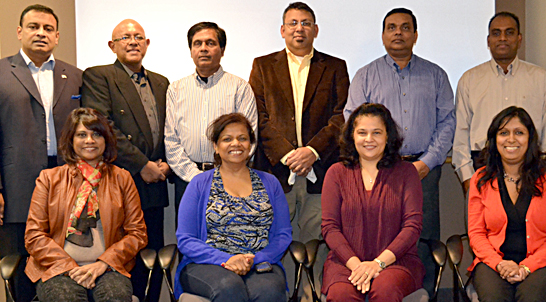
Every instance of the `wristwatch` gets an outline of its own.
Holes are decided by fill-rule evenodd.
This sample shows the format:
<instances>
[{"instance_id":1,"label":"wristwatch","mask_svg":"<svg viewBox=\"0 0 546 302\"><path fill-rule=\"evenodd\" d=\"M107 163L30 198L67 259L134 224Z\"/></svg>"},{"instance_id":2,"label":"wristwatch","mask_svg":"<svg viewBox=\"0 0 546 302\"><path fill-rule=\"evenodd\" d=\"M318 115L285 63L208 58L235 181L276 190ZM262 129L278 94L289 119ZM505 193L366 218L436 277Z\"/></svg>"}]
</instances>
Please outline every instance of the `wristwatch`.
<instances>
[{"instance_id":1,"label":"wristwatch","mask_svg":"<svg viewBox=\"0 0 546 302\"><path fill-rule=\"evenodd\" d=\"M377 264L378 262L378 264L381 269L385 269L386 267L386 263L376 258L374 260Z\"/></svg>"}]
</instances>

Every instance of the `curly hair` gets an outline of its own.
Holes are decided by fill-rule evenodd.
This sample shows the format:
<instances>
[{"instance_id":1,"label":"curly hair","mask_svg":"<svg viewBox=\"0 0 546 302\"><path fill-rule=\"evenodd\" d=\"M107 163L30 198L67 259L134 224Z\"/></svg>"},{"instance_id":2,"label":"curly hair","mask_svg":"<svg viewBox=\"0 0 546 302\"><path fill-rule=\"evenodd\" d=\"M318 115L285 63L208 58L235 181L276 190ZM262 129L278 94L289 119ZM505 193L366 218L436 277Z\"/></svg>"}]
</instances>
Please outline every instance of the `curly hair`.
<instances>
[{"instance_id":1,"label":"curly hair","mask_svg":"<svg viewBox=\"0 0 546 302\"><path fill-rule=\"evenodd\" d=\"M525 126L529 133L528 147L524 157L523 162L519 169L520 173L520 178L516 183L519 188L519 192L533 196L542 196L543 192L542 182L536 181L545 174L546 167L540 147L538 135L536 129L532 120L528 113L523 108L512 106L503 110L494 117L487 133L487 140L484 148L480 154L480 161L485 163L485 168L479 172L480 177L477 186L479 193L481 189L487 182L491 182L499 175L503 175L504 171L501 156L497 148L497 133L502 129L514 118L518 118L521 123Z\"/></svg>"},{"instance_id":2,"label":"curly hair","mask_svg":"<svg viewBox=\"0 0 546 302\"><path fill-rule=\"evenodd\" d=\"M208 127L207 132L207 136L209 140L214 144L218 144L219 139L221 134L226 127L231 124L241 124L245 126L248 132L250 143L252 145L254 145L256 141L256 136L253 129L248 120L245 116L240 113L232 113L228 114L225 114L219 117L212 122ZM214 156L214 164L217 166L221 165L222 160L219 154L215 153Z\"/></svg>"},{"instance_id":3,"label":"curly hair","mask_svg":"<svg viewBox=\"0 0 546 302\"><path fill-rule=\"evenodd\" d=\"M390 111L384 106L380 104L373 104L365 103L355 109L344 126L342 132L340 139L340 159L345 166L356 166L359 162L359 155L356 149L354 138L354 133L357 121L361 116L375 116L381 119L386 128L387 134L387 143L382 157L377 164L378 169L391 167L402 159L399 153L403 142L398 126L392 117Z\"/></svg>"}]
</instances>

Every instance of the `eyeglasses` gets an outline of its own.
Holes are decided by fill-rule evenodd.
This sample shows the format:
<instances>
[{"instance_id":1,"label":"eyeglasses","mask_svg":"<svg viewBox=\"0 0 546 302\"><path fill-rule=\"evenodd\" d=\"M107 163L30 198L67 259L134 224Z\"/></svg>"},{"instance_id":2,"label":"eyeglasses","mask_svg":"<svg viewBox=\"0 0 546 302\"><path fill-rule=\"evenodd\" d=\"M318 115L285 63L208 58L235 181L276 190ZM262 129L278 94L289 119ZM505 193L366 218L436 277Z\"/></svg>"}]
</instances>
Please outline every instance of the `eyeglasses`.
<instances>
[{"instance_id":1,"label":"eyeglasses","mask_svg":"<svg viewBox=\"0 0 546 302\"><path fill-rule=\"evenodd\" d=\"M289 23L284 23L284 25L285 25L292 29L296 28L298 24L302 24L300 25L304 28L309 28L315 24L316 23L314 23L310 21L300 21L300 22L293 20L295 21L293 21Z\"/></svg>"},{"instance_id":2,"label":"eyeglasses","mask_svg":"<svg viewBox=\"0 0 546 302\"><path fill-rule=\"evenodd\" d=\"M134 36L126 35L120 38L115 39L111 40L114 42L118 42L119 41L123 43L127 43L131 41L131 39L133 39L138 43L143 41L147 38L143 37L145 36L137 35Z\"/></svg>"}]
</instances>

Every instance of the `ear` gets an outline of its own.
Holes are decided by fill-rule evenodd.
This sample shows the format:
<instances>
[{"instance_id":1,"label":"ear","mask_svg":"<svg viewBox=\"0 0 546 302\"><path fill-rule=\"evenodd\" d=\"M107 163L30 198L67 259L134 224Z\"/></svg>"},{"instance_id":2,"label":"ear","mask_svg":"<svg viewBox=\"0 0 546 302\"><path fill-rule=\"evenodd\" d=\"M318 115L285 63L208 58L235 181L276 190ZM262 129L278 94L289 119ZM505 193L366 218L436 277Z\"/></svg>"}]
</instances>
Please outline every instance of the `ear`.
<instances>
[{"instance_id":1,"label":"ear","mask_svg":"<svg viewBox=\"0 0 546 302\"><path fill-rule=\"evenodd\" d=\"M317 38L319 31L318 25L316 24L314 24L315 29L315 33L314 38Z\"/></svg>"},{"instance_id":2,"label":"ear","mask_svg":"<svg viewBox=\"0 0 546 302\"><path fill-rule=\"evenodd\" d=\"M23 30L21 26L18 26L17 29L17 36L20 41L22 38L22 30Z\"/></svg>"},{"instance_id":3,"label":"ear","mask_svg":"<svg viewBox=\"0 0 546 302\"><path fill-rule=\"evenodd\" d=\"M213 143L213 147L215 151L215 154L218 154L218 148L216 143Z\"/></svg>"},{"instance_id":4,"label":"ear","mask_svg":"<svg viewBox=\"0 0 546 302\"><path fill-rule=\"evenodd\" d=\"M285 38L285 29L284 25L281 25L280 32L283 39Z\"/></svg>"},{"instance_id":5,"label":"ear","mask_svg":"<svg viewBox=\"0 0 546 302\"><path fill-rule=\"evenodd\" d=\"M517 49L521 49L520 48L522 44L522 35L520 32L518 35L518 44Z\"/></svg>"},{"instance_id":6,"label":"ear","mask_svg":"<svg viewBox=\"0 0 546 302\"><path fill-rule=\"evenodd\" d=\"M108 44L109 48L111 49L113 53L116 53L115 48L115 43L113 41L109 41Z\"/></svg>"}]
</instances>

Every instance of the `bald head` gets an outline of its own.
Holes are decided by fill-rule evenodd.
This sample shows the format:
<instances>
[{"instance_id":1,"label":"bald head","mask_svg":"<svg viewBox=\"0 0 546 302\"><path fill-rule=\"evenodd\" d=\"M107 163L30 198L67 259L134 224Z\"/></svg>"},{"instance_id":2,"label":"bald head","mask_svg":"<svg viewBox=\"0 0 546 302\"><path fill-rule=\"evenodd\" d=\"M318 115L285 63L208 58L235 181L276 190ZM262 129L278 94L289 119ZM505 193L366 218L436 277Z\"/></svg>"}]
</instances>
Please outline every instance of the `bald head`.
<instances>
[{"instance_id":1,"label":"bald head","mask_svg":"<svg viewBox=\"0 0 546 302\"><path fill-rule=\"evenodd\" d=\"M112 51L116 54L119 61L134 72L139 72L142 67L142 61L146 53L147 48L150 42L146 37L144 30L140 24L134 20L130 19L126 19L119 23L114 29L112 33L112 40L108 42L108 44Z\"/></svg>"}]
</instances>

